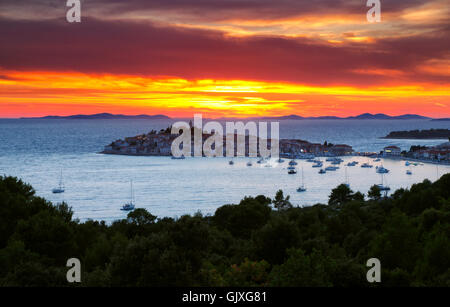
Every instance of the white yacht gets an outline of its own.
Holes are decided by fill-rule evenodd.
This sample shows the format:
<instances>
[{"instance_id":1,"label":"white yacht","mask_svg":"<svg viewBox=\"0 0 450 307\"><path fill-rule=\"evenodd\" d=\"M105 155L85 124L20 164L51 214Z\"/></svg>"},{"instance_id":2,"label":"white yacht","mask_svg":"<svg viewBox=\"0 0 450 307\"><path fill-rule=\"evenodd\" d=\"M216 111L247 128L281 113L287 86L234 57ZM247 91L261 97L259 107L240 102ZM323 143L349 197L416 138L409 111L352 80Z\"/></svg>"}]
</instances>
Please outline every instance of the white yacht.
<instances>
[{"instance_id":1,"label":"white yacht","mask_svg":"<svg viewBox=\"0 0 450 307\"><path fill-rule=\"evenodd\" d=\"M302 168L302 184L301 186L297 188L297 192L305 192L306 190L306 188L304 184L304 180L303 167Z\"/></svg>"},{"instance_id":2,"label":"white yacht","mask_svg":"<svg viewBox=\"0 0 450 307\"><path fill-rule=\"evenodd\" d=\"M291 160L290 162L289 160L289 165L293 166L298 164L295 160Z\"/></svg>"},{"instance_id":3,"label":"white yacht","mask_svg":"<svg viewBox=\"0 0 450 307\"><path fill-rule=\"evenodd\" d=\"M124 211L130 211L135 209L134 201L133 184L131 180L130 191L130 202L127 203L122 206L121 210Z\"/></svg>"},{"instance_id":4,"label":"white yacht","mask_svg":"<svg viewBox=\"0 0 450 307\"><path fill-rule=\"evenodd\" d=\"M63 193L65 192L65 188L63 183L62 174L62 169L60 173L59 186L56 188L52 189L52 193L57 194Z\"/></svg>"},{"instance_id":5,"label":"white yacht","mask_svg":"<svg viewBox=\"0 0 450 307\"><path fill-rule=\"evenodd\" d=\"M387 173L390 171L382 166L379 167L376 167L376 172L381 174L386 173Z\"/></svg>"}]
</instances>

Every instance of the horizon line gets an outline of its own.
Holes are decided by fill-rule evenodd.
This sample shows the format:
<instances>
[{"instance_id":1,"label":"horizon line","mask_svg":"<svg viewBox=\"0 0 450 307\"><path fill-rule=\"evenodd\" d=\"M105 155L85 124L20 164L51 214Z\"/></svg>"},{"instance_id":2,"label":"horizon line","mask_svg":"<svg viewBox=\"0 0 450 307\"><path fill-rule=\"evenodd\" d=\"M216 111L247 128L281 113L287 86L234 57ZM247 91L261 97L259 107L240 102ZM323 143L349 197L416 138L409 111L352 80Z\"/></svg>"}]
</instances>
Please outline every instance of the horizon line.
<instances>
[{"instance_id":1,"label":"horizon line","mask_svg":"<svg viewBox=\"0 0 450 307\"><path fill-rule=\"evenodd\" d=\"M440 119L447 118L446 116L440 117L431 117L419 114L409 113L402 114L396 115L392 115L385 113L373 113L365 112L360 114L343 116L331 115L303 116L298 114L278 115L271 115L249 116L242 117L236 116L230 116L202 117L205 119L244 119L265 118L274 119L279 118L296 117L304 119L319 119L324 117L328 117L331 119L347 119L357 117L363 115L370 115L372 116L383 115L391 117L412 116L418 116L423 117L429 119ZM200 113L195 113L190 116L179 116L173 117L163 114L131 114L117 113L117 114L106 112L99 112L101 113L83 114L59 115L52 115L54 114L39 116L34 116L4 117L0 117L0 119L52 119L48 117L60 117L62 120L69 117L80 116L111 115L112 116L125 116L132 117L145 116L152 117L163 116L168 118L166 119L182 119L193 118L195 114L202 114Z\"/></svg>"}]
</instances>

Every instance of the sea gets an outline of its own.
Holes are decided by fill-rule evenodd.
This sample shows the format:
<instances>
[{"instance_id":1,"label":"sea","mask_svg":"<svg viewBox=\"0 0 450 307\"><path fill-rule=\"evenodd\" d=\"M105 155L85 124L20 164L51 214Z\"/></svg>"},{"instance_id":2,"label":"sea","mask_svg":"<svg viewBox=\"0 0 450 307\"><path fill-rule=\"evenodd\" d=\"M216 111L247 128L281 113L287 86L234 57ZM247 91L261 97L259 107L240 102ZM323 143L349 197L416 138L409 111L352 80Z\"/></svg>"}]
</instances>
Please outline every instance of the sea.
<instances>
[{"instance_id":1,"label":"sea","mask_svg":"<svg viewBox=\"0 0 450 307\"><path fill-rule=\"evenodd\" d=\"M265 195L272 198L279 189L283 190L294 206L309 206L319 203L326 203L333 188L342 183L348 182L352 190L366 193L373 184L381 183L390 186L392 192L400 188L408 188L413 184L428 179L434 181L444 174L450 172L450 166L422 163L415 166L406 166L403 160L382 159L378 163L367 157L345 157L340 169L322 174L307 161L298 159L297 174L291 175L287 173L288 160L280 164L273 159L264 164L256 164L256 159L244 158L234 158L234 165L229 164L229 158L187 158L183 160L174 160L169 157L154 157L111 155L99 154L103 147L118 139L168 127L175 120L119 119L0 119L0 174L15 176L32 185L38 195L54 203L66 202L74 212L74 217L81 221L92 220L103 220L108 223L128 216L120 207L131 199L131 181L133 185L134 202L137 208L144 208L157 217L179 217L186 214L213 214L218 207L227 204L236 204L246 196ZM423 120L285 120L280 122L280 138L296 138L318 143L350 144L356 152L378 152L388 145L395 145L406 151L413 145L423 145L430 146L442 143L447 140L397 140L380 138L392 131L437 128L450 128L450 122ZM52 189L58 186L61 172L65 190L62 194L53 194ZM391 171L383 176L376 172L376 166L383 166ZM359 167L364 161L374 165L372 169ZM355 160L361 164L346 168L346 163ZM305 185L307 191L300 193L295 190L301 185ZM251 159L254 165L246 166ZM406 170L411 170L412 175L407 175ZM323 162L326 167L330 162Z\"/></svg>"}]
</instances>

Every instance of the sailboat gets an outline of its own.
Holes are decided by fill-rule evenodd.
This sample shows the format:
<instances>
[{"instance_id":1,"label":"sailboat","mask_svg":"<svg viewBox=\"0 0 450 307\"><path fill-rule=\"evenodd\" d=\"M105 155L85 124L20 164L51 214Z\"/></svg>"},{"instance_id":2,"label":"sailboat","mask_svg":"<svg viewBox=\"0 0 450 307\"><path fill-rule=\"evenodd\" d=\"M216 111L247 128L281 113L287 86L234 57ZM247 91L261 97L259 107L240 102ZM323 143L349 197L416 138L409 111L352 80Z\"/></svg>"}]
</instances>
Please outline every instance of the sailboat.
<instances>
[{"instance_id":1,"label":"sailboat","mask_svg":"<svg viewBox=\"0 0 450 307\"><path fill-rule=\"evenodd\" d=\"M306 191L306 187L304 185L304 181L303 166L302 169L302 184L298 189L297 187L297 192L304 192Z\"/></svg>"},{"instance_id":2,"label":"sailboat","mask_svg":"<svg viewBox=\"0 0 450 307\"><path fill-rule=\"evenodd\" d=\"M63 193L64 193L65 189L63 182L62 175L62 171L61 169L60 175L59 186L56 188L52 189L52 193L56 194Z\"/></svg>"},{"instance_id":3,"label":"sailboat","mask_svg":"<svg viewBox=\"0 0 450 307\"><path fill-rule=\"evenodd\" d=\"M130 211L135 209L134 201L133 184L131 180L130 197L130 202L123 205L121 209L121 210L126 211Z\"/></svg>"},{"instance_id":4,"label":"sailboat","mask_svg":"<svg viewBox=\"0 0 450 307\"><path fill-rule=\"evenodd\" d=\"M378 188L379 186L380 191L389 191L390 189L390 187L388 186L386 186L382 183L384 183L384 175L382 172L381 176L382 180L381 184L377 184Z\"/></svg>"},{"instance_id":5,"label":"sailboat","mask_svg":"<svg viewBox=\"0 0 450 307\"><path fill-rule=\"evenodd\" d=\"M345 169L345 181L344 185L348 187L349 188L350 188L349 179L348 180L347 166Z\"/></svg>"}]
</instances>

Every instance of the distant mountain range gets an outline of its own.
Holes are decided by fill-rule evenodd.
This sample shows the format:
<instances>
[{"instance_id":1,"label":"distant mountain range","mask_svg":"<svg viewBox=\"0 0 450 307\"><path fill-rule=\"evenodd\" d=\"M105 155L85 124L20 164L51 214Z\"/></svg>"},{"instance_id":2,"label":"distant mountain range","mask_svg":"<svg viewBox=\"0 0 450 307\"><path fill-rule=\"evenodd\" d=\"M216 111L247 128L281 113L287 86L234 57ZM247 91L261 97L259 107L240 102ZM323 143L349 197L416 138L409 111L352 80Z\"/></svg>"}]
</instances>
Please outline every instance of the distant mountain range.
<instances>
[{"instance_id":1,"label":"distant mountain range","mask_svg":"<svg viewBox=\"0 0 450 307\"><path fill-rule=\"evenodd\" d=\"M42 117L24 118L21 119L169 119L171 118L165 115L144 115L146 114L138 115L128 115L116 114L104 113L100 113L98 114L87 115L83 115L59 116L48 116Z\"/></svg>"},{"instance_id":2,"label":"distant mountain range","mask_svg":"<svg viewBox=\"0 0 450 307\"><path fill-rule=\"evenodd\" d=\"M386 120L397 120L428 119L432 118L414 114L407 114L396 116L390 116L382 113L376 114L365 113L355 116L344 117L330 116L304 117L297 115L291 115L275 117L261 117L247 118L247 120L255 119L264 120L302 120L309 119L307 120L315 119L330 120L357 119ZM56 116L33 117L23 118L21 119L172 119L165 115L129 115L105 113L100 113L98 114L86 115ZM443 118L439 119L431 119L435 121L439 121L450 120L449 118ZM233 118L219 118L222 120L230 120Z\"/></svg>"},{"instance_id":3,"label":"distant mountain range","mask_svg":"<svg viewBox=\"0 0 450 307\"><path fill-rule=\"evenodd\" d=\"M432 119L432 121L450 121L450 118L439 118L437 119Z\"/></svg>"},{"instance_id":4,"label":"distant mountain range","mask_svg":"<svg viewBox=\"0 0 450 307\"><path fill-rule=\"evenodd\" d=\"M401 119L399 120L422 119L430 119L429 117L413 114L407 114L396 116L391 116L384 114L380 114L382 113L376 114L365 113L355 116L344 117L330 116L308 117L304 117L296 115L292 115L277 117L264 117L261 119L292 120L315 119L341 120L344 119L367 119L386 120Z\"/></svg>"}]
</instances>

